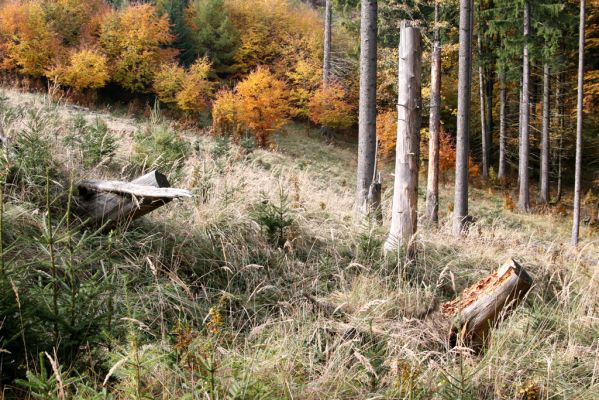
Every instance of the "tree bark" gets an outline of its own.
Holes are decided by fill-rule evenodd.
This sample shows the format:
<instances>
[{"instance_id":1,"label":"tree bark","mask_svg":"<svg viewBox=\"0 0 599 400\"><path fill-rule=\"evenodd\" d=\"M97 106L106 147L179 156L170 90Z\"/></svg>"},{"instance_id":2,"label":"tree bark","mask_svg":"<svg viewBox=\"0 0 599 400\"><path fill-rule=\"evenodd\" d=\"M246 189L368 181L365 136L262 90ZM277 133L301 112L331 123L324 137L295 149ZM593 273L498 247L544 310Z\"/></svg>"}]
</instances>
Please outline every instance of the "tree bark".
<instances>
[{"instance_id":1,"label":"tree bark","mask_svg":"<svg viewBox=\"0 0 599 400\"><path fill-rule=\"evenodd\" d=\"M129 222L142 216L169 202L175 198L184 197L191 197L191 193L187 190L170 188L170 184L165 176L155 171L149 173L130 182L106 181L98 181L92 180L82 181L77 184L79 195L74 198L74 210L86 224L96 226L105 225L106 228L111 228L123 222Z\"/></svg>"},{"instance_id":2,"label":"tree bark","mask_svg":"<svg viewBox=\"0 0 599 400\"><path fill-rule=\"evenodd\" d=\"M575 169L574 204L573 221L571 242L573 246L577 246L579 239L580 211L581 195L581 181L582 151L583 106L584 84L584 55L585 33L585 0L581 0L580 5L579 38L579 54L578 77L577 104L576 150Z\"/></svg>"},{"instance_id":3,"label":"tree bark","mask_svg":"<svg viewBox=\"0 0 599 400\"><path fill-rule=\"evenodd\" d=\"M356 209L359 215L367 215L370 208L368 201L368 195L374 174L376 149L376 83L377 61L377 10L378 6L376 0L362 0L361 5L361 38L360 71L359 120L359 131L357 185Z\"/></svg>"},{"instance_id":4,"label":"tree bark","mask_svg":"<svg viewBox=\"0 0 599 400\"><path fill-rule=\"evenodd\" d=\"M412 26L411 21L403 20L400 26L398 93L398 103L397 107L398 115L396 157L394 191L391 224L389 236L385 244L385 250L390 251L396 250L399 245L408 247L417 229L417 200L420 137L421 117L421 40L419 28Z\"/></svg>"},{"instance_id":5,"label":"tree bark","mask_svg":"<svg viewBox=\"0 0 599 400\"><path fill-rule=\"evenodd\" d=\"M438 22L439 24L439 1L435 0L435 16L434 39L433 48L431 56L431 91L430 104L429 127L429 149L426 206L426 216L432 223L438 223L439 189L439 157L440 113L441 71L441 49Z\"/></svg>"},{"instance_id":6,"label":"tree bark","mask_svg":"<svg viewBox=\"0 0 599 400\"><path fill-rule=\"evenodd\" d=\"M558 73L556 81L556 103L557 121L559 128L559 140L557 152L557 190L555 203L559 203L561 201L562 191L562 168L563 146L564 117L564 112L561 97L561 81L560 76L562 75Z\"/></svg>"},{"instance_id":7,"label":"tree bark","mask_svg":"<svg viewBox=\"0 0 599 400\"><path fill-rule=\"evenodd\" d=\"M502 319L525 297L532 285L532 279L520 265L513 260L508 260L505 264L492 274L466 289L460 297L442 305L442 312L454 319L450 342L454 345L465 345L479 350L487 341L491 330Z\"/></svg>"},{"instance_id":8,"label":"tree bark","mask_svg":"<svg viewBox=\"0 0 599 400\"><path fill-rule=\"evenodd\" d=\"M502 67L499 73L500 108L499 133L499 155L498 178L500 182L505 183L507 176L506 153L507 138L506 123L506 107L507 103L506 88L506 75L504 67Z\"/></svg>"},{"instance_id":9,"label":"tree bark","mask_svg":"<svg viewBox=\"0 0 599 400\"><path fill-rule=\"evenodd\" d=\"M550 116L550 70L547 61L544 65L543 76L543 101L542 126L540 172L540 183L539 204L547 204L549 201L549 172L550 142L549 134Z\"/></svg>"},{"instance_id":10,"label":"tree bark","mask_svg":"<svg viewBox=\"0 0 599 400\"><path fill-rule=\"evenodd\" d=\"M529 190L529 133L530 111L530 100L529 85L530 81L529 48L528 39L529 41L530 27L529 3L525 0L524 9L524 39L523 62L522 93L520 111L521 118L520 123L519 163L519 195L518 206L521 211L528 212L530 207Z\"/></svg>"},{"instance_id":11,"label":"tree bark","mask_svg":"<svg viewBox=\"0 0 599 400\"><path fill-rule=\"evenodd\" d=\"M480 116L481 122L482 154L482 172L481 177L484 179L488 179L489 175L490 155L490 146L491 136L490 127L488 126L486 101L485 97L486 81L483 63L482 40L481 41L482 31L480 5L479 1L478 10L478 30L477 39L478 61L479 87Z\"/></svg>"},{"instance_id":12,"label":"tree bark","mask_svg":"<svg viewBox=\"0 0 599 400\"><path fill-rule=\"evenodd\" d=\"M332 9L331 0L326 0L325 9L325 16L324 39L324 44L323 67L323 84L327 84L329 82L330 74L330 61L331 47L332 25Z\"/></svg>"},{"instance_id":13,"label":"tree bark","mask_svg":"<svg viewBox=\"0 0 599 400\"><path fill-rule=\"evenodd\" d=\"M455 190L453 220L453 235L459 235L463 233L468 213L469 143L469 123L471 91L472 21L472 0L460 0L459 45L459 62L457 130L455 181Z\"/></svg>"}]
</instances>

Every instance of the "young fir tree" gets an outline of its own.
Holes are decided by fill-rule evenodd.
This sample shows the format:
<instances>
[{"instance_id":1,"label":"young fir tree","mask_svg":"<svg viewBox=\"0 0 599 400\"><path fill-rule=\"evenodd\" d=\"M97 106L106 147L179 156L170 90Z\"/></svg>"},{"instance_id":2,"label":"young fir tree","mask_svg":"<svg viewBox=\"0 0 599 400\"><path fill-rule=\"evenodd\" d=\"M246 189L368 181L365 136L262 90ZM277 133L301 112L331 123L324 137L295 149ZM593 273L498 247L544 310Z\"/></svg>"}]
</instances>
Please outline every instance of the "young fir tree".
<instances>
[{"instance_id":1,"label":"young fir tree","mask_svg":"<svg viewBox=\"0 0 599 400\"><path fill-rule=\"evenodd\" d=\"M187 16L186 20L190 34L190 46L185 59L192 61L200 57L207 56L211 61L215 72L220 75L225 75L233 72L234 57L239 45L239 34L229 19L224 6L224 0L193 0L187 10Z\"/></svg>"}]
</instances>

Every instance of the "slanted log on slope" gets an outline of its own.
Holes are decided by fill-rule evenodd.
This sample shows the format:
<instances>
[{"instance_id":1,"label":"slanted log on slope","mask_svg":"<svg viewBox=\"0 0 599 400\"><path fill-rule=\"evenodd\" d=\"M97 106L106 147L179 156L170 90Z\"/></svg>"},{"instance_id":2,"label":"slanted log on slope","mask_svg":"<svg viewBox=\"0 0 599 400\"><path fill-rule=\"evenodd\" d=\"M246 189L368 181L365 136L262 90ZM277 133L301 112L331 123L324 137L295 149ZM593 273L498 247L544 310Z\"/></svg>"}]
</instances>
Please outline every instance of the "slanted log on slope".
<instances>
[{"instance_id":1,"label":"slanted log on slope","mask_svg":"<svg viewBox=\"0 0 599 400\"><path fill-rule=\"evenodd\" d=\"M490 330L508 314L524 297L532 285L532 279L518 263L510 259L497 271L466 289L460 297L442 305L442 312L453 319L453 326L451 342L456 343L459 337L459 343L479 350L485 343L490 334Z\"/></svg>"},{"instance_id":2,"label":"slanted log on slope","mask_svg":"<svg viewBox=\"0 0 599 400\"><path fill-rule=\"evenodd\" d=\"M106 224L107 229L121 223L132 221L166 204L176 198L192 196L188 190L171 188L167 178L157 171L153 171L130 182L87 180L82 181L77 184L79 195L75 197L75 211L88 224L98 226Z\"/></svg>"}]
</instances>

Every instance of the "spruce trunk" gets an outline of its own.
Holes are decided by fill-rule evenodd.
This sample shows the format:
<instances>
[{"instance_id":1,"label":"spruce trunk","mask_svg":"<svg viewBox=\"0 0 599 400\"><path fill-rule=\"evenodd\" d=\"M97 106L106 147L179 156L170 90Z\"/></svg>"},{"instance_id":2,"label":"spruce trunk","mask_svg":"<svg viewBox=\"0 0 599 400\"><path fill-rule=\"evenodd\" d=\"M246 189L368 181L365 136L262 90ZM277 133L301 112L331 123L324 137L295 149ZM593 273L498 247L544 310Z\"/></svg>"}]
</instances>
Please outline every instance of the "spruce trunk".
<instances>
[{"instance_id":1,"label":"spruce trunk","mask_svg":"<svg viewBox=\"0 0 599 400\"><path fill-rule=\"evenodd\" d=\"M540 170L540 183L539 204L547 204L549 200L549 172L550 140L549 136L550 114L550 91L550 80L549 67L548 63L545 63L543 73L543 100L542 123L541 151Z\"/></svg>"},{"instance_id":2,"label":"spruce trunk","mask_svg":"<svg viewBox=\"0 0 599 400\"><path fill-rule=\"evenodd\" d=\"M581 0L580 7L579 36L579 53L578 76L577 103L576 151L575 172L574 201L574 207L572 233L571 242L573 246L577 246L579 239L580 212L581 194L581 177L582 155L582 147L583 99L584 92L583 88L584 82L584 54L585 32L585 0Z\"/></svg>"},{"instance_id":3,"label":"spruce trunk","mask_svg":"<svg viewBox=\"0 0 599 400\"><path fill-rule=\"evenodd\" d=\"M408 247L417 227L417 200L421 114L421 40L419 28L412 26L411 21L403 20L400 26L400 36L398 70L398 119L395 174L394 190L390 233L385 245L386 251L393 251L400 245Z\"/></svg>"},{"instance_id":4,"label":"spruce trunk","mask_svg":"<svg viewBox=\"0 0 599 400\"><path fill-rule=\"evenodd\" d=\"M505 183L507 176L506 153L507 138L506 123L506 108L507 104L506 87L506 74L504 69L502 68L499 75L500 106L499 127L499 155L498 178L500 182Z\"/></svg>"},{"instance_id":5,"label":"spruce trunk","mask_svg":"<svg viewBox=\"0 0 599 400\"><path fill-rule=\"evenodd\" d=\"M325 85L329 82L330 76L330 62L332 27L332 9L331 0L326 0L325 11L324 43L323 68L323 82Z\"/></svg>"},{"instance_id":6,"label":"spruce trunk","mask_svg":"<svg viewBox=\"0 0 599 400\"><path fill-rule=\"evenodd\" d=\"M530 95L529 90L530 76L529 53L529 44L528 44L530 28L529 5L527 0L524 5L524 36L523 65L522 88L520 111L520 132L519 155L519 193L518 206L521 211L528 212L530 207L529 190L529 133L530 111Z\"/></svg>"},{"instance_id":7,"label":"spruce trunk","mask_svg":"<svg viewBox=\"0 0 599 400\"><path fill-rule=\"evenodd\" d=\"M479 2L478 11L478 31L477 38L478 60L479 88L480 115L481 125L482 153L482 178L486 180L489 176L490 154L490 145L491 137L487 119L487 111L485 95L486 84L485 73L483 65L483 56L481 34L482 36L481 21L480 4Z\"/></svg>"},{"instance_id":8,"label":"spruce trunk","mask_svg":"<svg viewBox=\"0 0 599 400\"><path fill-rule=\"evenodd\" d=\"M368 195L373 179L375 166L376 148L376 83L377 61L377 0L363 0L361 4L361 38L360 71L359 118L359 131L356 209L358 214L364 216L368 214L370 207L368 203Z\"/></svg>"},{"instance_id":9,"label":"spruce trunk","mask_svg":"<svg viewBox=\"0 0 599 400\"><path fill-rule=\"evenodd\" d=\"M460 0L459 46L458 104L457 121L457 131L455 181L455 190L453 220L453 231L454 235L459 235L463 232L468 214L469 144L469 122L471 94L471 57L472 45L471 41L472 35L472 0Z\"/></svg>"},{"instance_id":10,"label":"spruce trunk","mask_svg":"<svg viewBox=\"0 0 599 400\"><path fill-rule=\"evenodd\" d=\"M438 24L439 0L435 2L435 18L434 39L433 48L431 56L431 91L430 104L429 127L429 147L428 170L426 205L426 216L432 223L438 223L439 189L439 171L440 119L440 102L441 80L441 50Z\"/></svg>"}]
</instances>

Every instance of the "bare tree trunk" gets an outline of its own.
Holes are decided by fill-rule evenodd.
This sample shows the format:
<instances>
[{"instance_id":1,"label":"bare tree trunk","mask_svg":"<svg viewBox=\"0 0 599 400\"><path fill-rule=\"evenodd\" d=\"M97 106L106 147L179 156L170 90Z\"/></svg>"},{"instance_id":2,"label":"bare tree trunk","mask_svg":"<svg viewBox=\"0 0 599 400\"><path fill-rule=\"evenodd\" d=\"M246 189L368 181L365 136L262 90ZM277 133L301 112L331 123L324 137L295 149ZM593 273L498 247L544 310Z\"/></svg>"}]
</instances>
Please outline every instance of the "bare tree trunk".
<instances>
[{"instance_id":1,"label":"bare tree trunk","mask_svg":"<svg viewBox=\"0 0 599 400\"><path fill-rule=\"evenodd\" d=\"M323 82L325 85L328 83L330 76L330 62L332 26L332 9L331 0L326 0L325 11L324 43L323 70Z\"/></svg>"},{"instance_id":2,"label":"bare tree trunk","mask_svg":"<svg viewBox=\"0 0 599 400\"><path fill-rule=\"evenodd\" d=\"M500 94L499 139L499 157L498 178L503 184L507 178L506 155L507 134L506 129L506 74L503 66L499 74Z\"/></svg>"},{"instance_id":3,"label":"bare tree trunk","mask_svg":"<svg viewBox=\"0 0 599 400\"><path fill-rule=\"evenodd\" d=\"M543 78L543 98L542 127L541 150L540 181L539 204L547 204L549 200L549 158L550 154L549 149L550 144L549 137L550 113L549 105L550 99L550 72L548 63L544 63Z\"/></svg>"},{"instance_id":4,"label":"bare tree trunk","mask_svg":"<svg viewBox=\"0 0 599 400\"><path fill-rule=\"evenodd\" d=\"M440 124L440 103L441 81L441 49L438 22L439 24L439 1L435 0L435 15L434 38L433 48L431 56L431 88L430 105L429 128L429 148L428 171L426 205L426 216L431 222L438 223L439 187L439 146Z\"/></svg>"},{"instance_id":5,"label":"bare tree trunk","mask_svg":"<svg viewBox=\"0 0 599 400\"><path fill-rule=\"evenodd\" d=\"M376 83L377 61L377 0L363 0L361 4L361 43L360 66L359 125L358 165L356 209L359 215L367 215L369 210L368 195L374 174L376 146Z\"/></svg>"},{"instance_id":6,"label":"bare tree trunk","mask_svg":"<svg viewBox=\"0 0 599 400\"><path fill-rule=\"evenodd\" d=\"M486 117L487 108L485 102L485 94L486 82L483 64L482 42L481 37L482 33L481 20L480 3L479 1L478 10L478 31L477 38L478 60L479 88L480 112L482 144L482 179L488 179L489 175L490 151L491 132L487 123L487 115Z\"/></svg>"},{"instance_id":7,"label":"bare tree trunk","mask_svg":"<svg viewBox=\"0 0 599 400\"><path fill-rule=\"evenodd\" d=\"M455 181L455 190L453 220L453 231L454 235L459 235L463 232L468 214L469 142L469 120L471 96L471 72L472 32L471 28L472 24L472 0L460 0L459 45L459 64L457 130Z\"/></svg>"},{"instance_id":8,"label":"bare tree trunk","mask_svg":"<svg viewBox=\"0 0 599 400\"><path fill-rule=\"evenodd\" d=\"M521 117L520 124L519 164L519 195L518 206L521 211L528 212L530 207L529 192L529 133L530 111L530 95L529 90L530 76L529 53L529 45L528 45L530 26L529 5L528 1L525 1L524 8L524 36L523 65L522 90L522 96L520 108L520 113Z\"/></svg>"},{"instance_id":9,"label":"bare tree trunk","mask_svg":"<svg viewBox=\"0 0 599 400\"><path fill-rule=\"evenodd\" d=\"M403 20L400 26L398 93L398 102L397 106L398 114L395 177L391 224L389 236L385 244L385 250L393 252L399 245L408 246L417 229L417 198L418 180L421 113L421 41L419 28L412 26L411 21Z\"/></svg>"},{"instance_id":10,"label":"bare tree trunk","mask_svg":"<svg viewBox=\"0 0 599 400\"><path fill-rule=\"evenodd\" d=\"M578 77L577 106L576 150L575 173L574 202L574 209L572 233L571 242L573 246L577 246L579 239L580 210L581 194L581 175L582 153L582 147L583 99L584 92L583 88L584 82L584 54L585 32L585 0L581 0L580 7L579 40L579 54Z\"/></svg>"},{"instance_id":11,"label":"bare tree trunk","mask_svg":"<svg viewBox=\"0 0 599 400\"><path fill-rule=\"evenodd\" d=\"M559 127L560 134L557 152L557 191L555 203L559 203L561 201L562 191L562 168L563 146L563 141L564 119L563 112L564 112L561 100L561 82L560 78L561 74L558 74L556 81L556 104L557 120Z\"/></svg>"}]
</instances>

